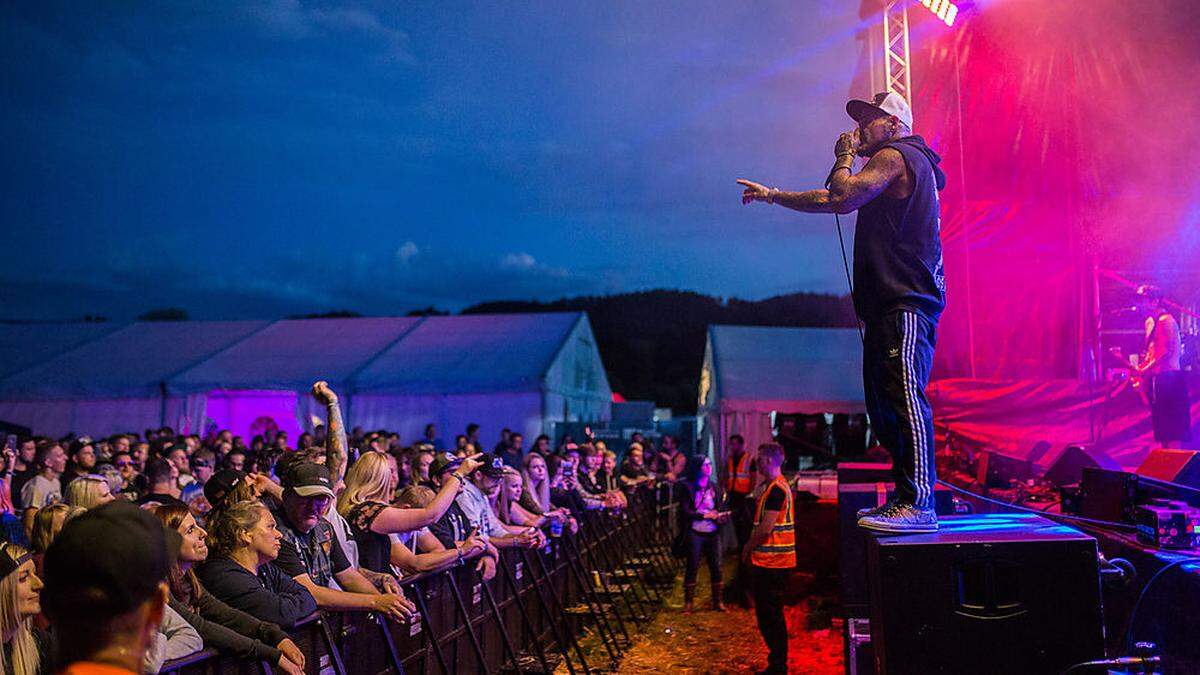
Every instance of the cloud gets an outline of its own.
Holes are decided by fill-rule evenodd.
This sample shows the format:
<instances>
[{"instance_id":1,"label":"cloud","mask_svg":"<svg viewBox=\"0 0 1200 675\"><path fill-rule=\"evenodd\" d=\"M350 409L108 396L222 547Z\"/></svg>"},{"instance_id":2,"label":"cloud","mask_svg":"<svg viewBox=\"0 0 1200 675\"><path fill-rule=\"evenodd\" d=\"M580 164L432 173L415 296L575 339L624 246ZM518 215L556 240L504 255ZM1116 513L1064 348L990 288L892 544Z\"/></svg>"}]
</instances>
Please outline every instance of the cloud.
<instances>
[{"instance_id":1,"label":"cloud","mask_svg":"<svg viewBox=\"0 0 1200 675\"><path fill-rule=\"evenodd\" d=\"M306 7L298 0L271 0L246 11L270 34L279 38L293 40L304 40L333 33L349 33L372 40L382 47L381 55L385 61L410 65L415 64L416 59L409 49L409 37L405 31L385 25L376 14L360 8L327 8Z\"/></svg>"},{"instance_id":2,"label":"cloud","mask_svg":"<svg viewBox=\"0 0 1200 675\"><path fill-rule=\"evenodd\" d=\"M415 242L411 241L406 241L402 246L397 249L396 254L396 258L402 265L406 265L421 252Z\"/></svg>"},{"instance_id":3,"label":"cloud","mask_svg":"<svg viewBox=\"0 0 1200 675\"><path fill-rule=\"evenodd\" d=\"M501 267L505 269L533 269L536 265L536 261L534 257L527 253L510 253L502 257L501 262Z\"/></svg>"}]
</instances>

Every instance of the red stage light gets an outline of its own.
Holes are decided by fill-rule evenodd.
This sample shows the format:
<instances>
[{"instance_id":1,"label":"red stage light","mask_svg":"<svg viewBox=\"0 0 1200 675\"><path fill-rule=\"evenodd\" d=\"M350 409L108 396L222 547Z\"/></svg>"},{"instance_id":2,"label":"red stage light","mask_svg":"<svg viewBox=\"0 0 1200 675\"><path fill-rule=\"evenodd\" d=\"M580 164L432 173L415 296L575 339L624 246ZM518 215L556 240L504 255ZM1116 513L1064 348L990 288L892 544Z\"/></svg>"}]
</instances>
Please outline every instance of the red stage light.
<instances>
[{"instance_id":1,"label":"red stage light","mask_svg":"<svg viewBox=\"0 0 1200 675\"><path fill-rule=\"evenodd\" d=\"M949 0L921 0L921 4L931 11L949 27L953 26L956 17L959 10L958 6Z\"/></svg>"}]
</instances>

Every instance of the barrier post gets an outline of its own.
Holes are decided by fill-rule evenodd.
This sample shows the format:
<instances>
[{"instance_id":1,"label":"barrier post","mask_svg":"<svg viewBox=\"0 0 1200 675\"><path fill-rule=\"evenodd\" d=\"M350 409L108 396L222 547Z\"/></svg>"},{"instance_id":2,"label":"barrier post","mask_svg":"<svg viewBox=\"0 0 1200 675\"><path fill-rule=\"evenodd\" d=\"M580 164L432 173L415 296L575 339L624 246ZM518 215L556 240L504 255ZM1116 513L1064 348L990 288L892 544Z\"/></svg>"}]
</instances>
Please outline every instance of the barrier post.
<instances>
[{"instance_id":1,"label":"barrier post","mask_svg":"<svg viewBox=\"0 0 1200 675\"><path fill-rule=\"evenodd\" d=\"M542 673L549 674L554 673L546 657L546 649L541 643L541 632L534 626L521 596L521 586L517 584L516 577L509 568L509 563L505 561L503 554L495 565L502 570L504 577L512 588L512 599L517 605L517 609L521 615L521 620L524 624L533 642L534 649L538 650L538 661L541 665ZM570 660L563 645L559 644L563 649L563 656L570 665Z\"/></svg>"},{"instance_id":2,"label":"barrier post","mask_svg":"<svg viewBox=\"0 0 1200 675\"><path fill-rule=\"evenodd\" d=\"M433 626L427 604L424 590L418 587L415 596L418 609L421 616L427 638L433 650L444 675L451 675L452 671L449 667ZM428 585L427 581L419 581L414 583L414 586L421 585Z\"/></svg>"},{"instance_id":3,"label":"barrier post","mask_svg":"<svg viewBox=\"0 0 1200 675\"><path fill-rule=\"evenodd\" d=\"M592 616L602 641L613 663L617 663L622 650L616 639L616 635L611 623L605 613L603 604L596 598L590 583L586 578L586 574L581 571L581 564L578 558L578 552L570 550L576 545L572 534L559 538L559 542L565 550L564 556L567 561L567 566L574 577ZM614 612L615 619L620 623L620 617ZM622 623L621 629L624 634L625 629ZM567 543L563 544L564 539Z\"/></svg>"},{"instance_id":4,"label":"barrier post","mask_svg":"<svg viewBox=\"0 0 1200 675\"><path fill-rule=\"evenodd\" d=\"M455 604L464 622L464 628L467 633L474 652L478 660L478 670L489 674L485 657L481 645L473 627L471 617L462 598L460 590L451 570L449 569L443 572L446 580L450 587Z\"/></svg>"},{"instance_id":5,"label":"barrier post","mask_svg":"<svg viewBox=\"0 0 1200 675\"><path fill-rule=\"evenodd\" d=\"M540 552L527 549L521 549L527 567L529 567L536 580L536 569L540 569L551 600L550 604L554 606L565 628L568 627L569 621L564 607L550 587L551 583L550 575ZM566 630L567 638L574 650L580 658L580 664L584 671L585 675L590 675L591 671L585 655L575 636L574 631ZM537 563L536 567L527 562L531 556ZM543 584L535 583L535 588L540 588ZM569 668L571 663L569 656L567 662ZM539 589L538 596L543 597Z\"/></svg>"}]
</instances>

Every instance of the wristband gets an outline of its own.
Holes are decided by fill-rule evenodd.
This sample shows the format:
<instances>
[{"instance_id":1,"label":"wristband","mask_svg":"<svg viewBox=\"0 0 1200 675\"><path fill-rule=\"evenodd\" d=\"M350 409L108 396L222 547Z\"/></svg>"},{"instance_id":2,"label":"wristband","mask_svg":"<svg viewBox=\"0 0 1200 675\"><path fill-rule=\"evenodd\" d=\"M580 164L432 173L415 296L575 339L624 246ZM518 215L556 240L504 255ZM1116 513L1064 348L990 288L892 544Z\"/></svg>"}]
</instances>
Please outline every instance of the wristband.
<instances>
[{"instance_id":1,"label":"wristband","mask_svg":"<svg viewBox=\"0 0 1200 675\"><path fill-rule=\"evenodd\" d=\"M766 200L768 204L774 204L776 196L779 194L780 190L777 188L772 187L768 191Z\"/></svg>"}]
</instances>

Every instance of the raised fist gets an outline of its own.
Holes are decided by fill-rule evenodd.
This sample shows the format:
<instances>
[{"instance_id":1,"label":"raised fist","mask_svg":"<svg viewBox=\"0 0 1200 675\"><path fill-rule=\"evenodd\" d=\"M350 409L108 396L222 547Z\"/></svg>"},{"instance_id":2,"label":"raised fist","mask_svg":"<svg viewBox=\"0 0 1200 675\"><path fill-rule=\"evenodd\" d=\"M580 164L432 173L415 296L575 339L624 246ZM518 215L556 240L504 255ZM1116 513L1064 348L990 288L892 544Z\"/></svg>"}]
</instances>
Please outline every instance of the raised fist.
<instances>
[{"instance_id":1,"label":"raised fist","mask_svg":"<svg viewBox=\"0 0 1200 675\"><path fill-rule=\"evenodd\" d=\"M326 381L317 381L312 388L312 394L317 401L327 406L338 402L338 398Z\"/></svg>"}]
</instances>

